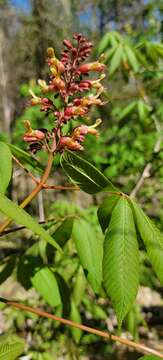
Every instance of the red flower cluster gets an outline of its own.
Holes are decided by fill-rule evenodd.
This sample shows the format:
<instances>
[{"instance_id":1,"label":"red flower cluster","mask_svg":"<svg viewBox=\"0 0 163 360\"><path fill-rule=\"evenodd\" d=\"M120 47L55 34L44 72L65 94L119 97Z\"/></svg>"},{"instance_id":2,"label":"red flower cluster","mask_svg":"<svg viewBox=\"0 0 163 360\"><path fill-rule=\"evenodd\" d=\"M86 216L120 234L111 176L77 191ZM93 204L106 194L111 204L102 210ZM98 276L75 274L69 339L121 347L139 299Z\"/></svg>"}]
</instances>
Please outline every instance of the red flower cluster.
<instances>
[{"instance_id":1,"label":"red flower cluster","mask_svg":"<svg viewBox=\"0 0 163 360\"><path fill-rule=\"evenodd\" d=\"M92 43L88 41L82 34L78 34L73 37L77 43L75 47L71 41L67 40L63 41L65 48L61 55L61 60L57 59L53 48L48 48L47 53L47 63L50 69L50 79L48 84L43 80L37 80L43 94L47 93L47 97L38 97L31 90L30 93L32 96L31 105L40 105L40 111L54 114L55 125L51 133L45 131L45 129L39 130L33 130L26 124L26 129L27 131L24 136L24 140L31 143L31 148L33 152L38 150L41 146L46 145L49 141L55 137L57 140L57 151L62 151L66 148L73 150L83 150L83 146L80 144L85 140L85 135L89 133L97 136L97 131L94 127L90 127L83 125L75 128L72 133L65 136L62 135L62 127L69 121L78 117L85 117L88 113L92 105L96 105L100 106L105 103L99 98L104 89L101 83L105 76L104 71L106 66L99 61L81 64L90 54L92 47ZM60 110L56 109L54 102L48 96L51 92L59 94L62 99L63 106ZM95 80L87 79L82 79L83 75L87 75L91 72L98 72L102 73L99 78ZM89 92L89 95L82 96L82 92ZM91 90L94 92L90 95Z\"/></svg>"}]
</instances>

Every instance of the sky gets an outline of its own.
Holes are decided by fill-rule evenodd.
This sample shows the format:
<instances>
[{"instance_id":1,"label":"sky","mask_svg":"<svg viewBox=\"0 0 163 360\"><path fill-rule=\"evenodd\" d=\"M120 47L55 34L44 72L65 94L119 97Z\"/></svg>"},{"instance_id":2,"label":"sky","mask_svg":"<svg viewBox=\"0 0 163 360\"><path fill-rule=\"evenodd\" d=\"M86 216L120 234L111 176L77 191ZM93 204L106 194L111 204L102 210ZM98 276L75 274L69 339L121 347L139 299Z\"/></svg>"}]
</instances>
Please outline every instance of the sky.
<instances>
[{"instance_id":1,"label":"sky","mask_svg":"<svg viewBox=\"0 0 163 360\"><path fill-rule=\"evenodd\" d=\"M10 2L12 5L25 11L29 11L30 7L30 1L28 0L10 0Z\"/></svg>"}]
</instances>

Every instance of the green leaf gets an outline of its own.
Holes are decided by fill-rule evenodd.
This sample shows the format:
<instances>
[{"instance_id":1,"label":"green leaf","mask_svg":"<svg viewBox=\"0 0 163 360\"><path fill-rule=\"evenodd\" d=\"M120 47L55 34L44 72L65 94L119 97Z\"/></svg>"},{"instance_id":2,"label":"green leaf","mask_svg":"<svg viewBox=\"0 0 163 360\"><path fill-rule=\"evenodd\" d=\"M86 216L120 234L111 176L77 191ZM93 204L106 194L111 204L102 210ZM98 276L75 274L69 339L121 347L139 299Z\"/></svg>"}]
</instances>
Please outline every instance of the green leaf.
<instances>
[{"instance_id":1,"label":"green leaf","mask_svg":"<svg viewBox=\"0 0 163 360\"><path fill-rule=\"evenodd\" d=\"M61 224L55 231L52 235L57 243L62 247L63 247L70 238L72 233L73 223L74 219L73 217L69 217L65 219Z\"/></svg>"},{"instance_id":2,"label":"green leaf","mask_svg":"<svg viewBox=\"0 0 163 360\"><path fill-rule=\"evenodd\" d=\"M139 117L140 121L144 121L142 120L146 119L147 116L149 112L149 108L146 103L142 100L138 100L137 104Z\"/></svg>"},{"instance_id":3,"label":"green leaf","mask_svg":"<svg viewBox=\"0 0 163 360\"><path fill-rule=\"evenodd\" d=\"M12 273L13 271L15 266L16 258L14 255L12 258L11 256L5 265L2 271L0 271L0 284L1 284L8 279L8 278Z\"/></svg>"},{"instance_id":4,"label":"green leaf","mask_svg":"<svg viewBox=\"0 0 163 360\"><path fill-rule=\"evenodd\" d=\"M100 54L104 52L107 47L109 43L110 37L110 32L109 32L105 34L102 38L99 44L98 49L98 54Z\"/></svg>"},{"instance_id":5,"label":"green leaf","mask_svg":"<svg viewBox=\"0 0 163 360\"><path fill-rule=\"evenodd\" d=\"M48 233L48 232L44 230L44 228L35 221L32 216L29 215L26 211L22 209L16 204L10 200L4 195L0 192L0 211L13 220L22 225L33 231L36 235L40 236L41 238L45 240L57 249L61 251L60 247L55 241Z\"/></svg>"},{"instance_id":6,"label":"green leaf","mask_svg":"<svg viewBox=\"0 0 163 360\"><path fill-rule=\"evenodd\" d=\"M163 45L159 44L155 44L155 49L159 56L159 57L163 58Z\"/></svg>"},{"instance_id":7,"label":"green leaf","mask_svg":"<svg viewBox=\"0 0 163 360\"><path fill-rule=\"evenodd\" d=\"M5 193L10 181L12 173L12 155L9 148L7 144L3 142L0 142L0 192Z\"/></svg>"},{"instance_id":8,"label":"green leaf","mask_svg":"<svg viewBox=\"0 0 163 360\"><path fill-rule=\"evenodd\" d=\"M71 303L70 299L71 293L70 288L69 288L67 283L63 277L57 272L55 272L55 277L57 281L59 290L62 303L62 316L64 317L68 317L70 313L71 307Z\"/></svg>"},{"instance_id":9,"label":"green leaf","mask_svg":"<svg viewBox=\"0 0 163 360\"><path fill-rule=\"evenodd\" d=\"M137 107L138 105L138 110L139 118L142 122L146 117L146 107L144 101L140 100L138 100Z\"/></svg>"},{"instance_id":10,"label":"green leaf","mask_svg":"<svg viewBox=\"0 0 163 360\"><path fill-rule=\"evenodd\" d=\"M27 252L32 249L29 248L29 249L25 254L19 258L17 269L17 279L23 287L27 290L32 286L31 279L34 275L37 269L41 267L42 264L43 266L42 260L40 256L34 256Z\"/></svg>"},{"instance_id":11,"label":"green leaf","mask_svg":"<svg viewBox=\"0 0 163 360\"><path fill-rule=\"evenodd\" d=\"M57 282L54 274L48 267L44 267L35 274L31 281L34 287L43 298L51 307L55 307L62 304L61 299Z\"/></svg>"},{"instance_id":12,"label":"green leaf","mask_svg":"<svg viewBox=\"0 0 163 360\"><path fill-rule=\"evenodd\" d=\"M163 234L158 230L154 224L149 218L143 211L137 203L132 200L130 200L131 203L133 208L137 227L139 231L141 237L145 245L147 252L149 258L154 270L160 281L163 285Z\"/></svg>"},{"instance_id":13,"label":"green leaf","mask_svg":"<svg viewBox=\"0 0 163 360\"><path fill-rule=\"evenodd\" d=\"M73 291L73 299L76 305L78 306L81 302L83 298L85 292L86 286L86 280L83 271L82 267L80 266L77 274L75 279Z\"/></svg>"},{"instance_id":14,"label":"green leaf","mask_svg":"<svg viewBox=\"0 0 163 360\"><path fill-rule=\"evenodd\" d=\"M0 360L15 360L23 351L25 345L24 341L20 338L14 335L6 336L7 335L3 335L1 336L0 337Z\"/></svg>"},{"instance_id":15,"label":"green leaf","mask_svg":"<svg viewBox=\"0 0 163 360\"><path fill-rule=\"evenodd\" d=\"M114 73L120 65L121 63L123 51L123 47L121 43L120 46L119 44L111 60L109 68L109 72L110 76L114 74Z\"/></svg>"},{"instance_id":16,"label":"green leaf","mask_svg":"<svg viewBox=\"0 0 163 360\"><path fill-rule=\"evenodd\" d=\"M137 293L139 281L139 253L135 227L132 212L127 200L123 197L121 197L115 206L113 210L108 230L105 237L104 246L103 272L104 278L104 284L107 294L111 297L118 321L120 327L124 318L130 309L130 308L133 303Z\"/></svg>"},{"instance_id":17,"label":"green leaf","mask_svg":"<svg viewBox=\"0 0 163 360\"><path fill-rule=\"evenodd\" d=\"M121 120L127 116L133 111L137 104L137 103L138 102L134 101L132 102L123 109L122 110L118 118L120 120Z\"/></svg>"},{"instance_id":18,"label":"green leaf","mask_svg":"<svg viewBox=\"0 0 163 360\"><path fill-rule=\"evenodd\" d=\"M84 270L86 276L88 281L93 289L95 293L98 293L100 289L102 280L102 255L103 257L102 244L101 239L98 239L95 232L93 228L89 223L82 219L74 219L73 233L72 235L75 242L79 258Z\"/></svg>"},{"instance_id":19,"label":"green leaf","mask_svg":"<svg viewBox=\"0 0 163 360\"><path fill-rule=\"evenodd\" d=\"M160 357L153 355L146 355L142 357L137 360L159 360L160 358Z\"/></svg>"},{"instance_id":20,"label":"green leaf","mask_svg":"<svg viewBox=\"0 0 163 360\"><path fill-rule=\"evenodd\" d=\"M70 319L75 322L80 324L81 323L81 319L80 312L79 312L77 307L73 301L71 303L71 308ZM82 330L74 327L71 327L70 329L73 337L76 343L78 344L80 341L81 336L82 334Z\"/></svg>"},{"instance_id":21,"label":"green leaf","mask_svg":"<svg viewBox=\"0 0 163 360\"><path fill-rule=\"evenodd\" d=\"M136 72L138 72L139 68L139 64L136 57L134 52L129 45L125 44L124 48L125 50L128 61L132 69Z\"/></svg>"},{"instance_id":22,"label":"green leaf","mask_svg":"<svg viewBox=\"0 0 163 360\"><path fill-rule=\"evenodd\" d=\"M33 167L33 169L42 173L44 169L44 167L36 158L25 151L16 146L12 144L8 144L9 147L13 155L19 159Z\"/></svg>"},{"instance_id":23,"label":"green leaf","mask_svg":"<svg viewBox=\"0 0 163 360\"><path fill-rule=\"evenodd\" d=\"M111 190L115 190L115 188L108 178L107 178L95 167L87 161L82 158L74 153L70 151L65 151L61 158L61 165L69 177L84 191L90 194L94 194L99 192L101 191L106 187Z\"/></svg>"},{"instance_id":24,"label":"green leaf","mask_svg":"<svg viewBox=\"0 0 163 360\"><path fill-rule=\"evenodd\" d=\"M99 222L102 230L104 233L109 224L112 212L114 207L119 199L119 195L113 194L115 195L111 195L105 199L98 209L97 213Z\"/></svg>"},{"instance_id":25,"label":"green leaf","mask_svg":"<svg viewBox=\"0 0 163 360\"><path fill-rule=\"evenodd\" d=\"M109 60L113 55L117 47L117 46L110 48L105 52L104 63L107 64Z\"/></svg>"}]
</instances>

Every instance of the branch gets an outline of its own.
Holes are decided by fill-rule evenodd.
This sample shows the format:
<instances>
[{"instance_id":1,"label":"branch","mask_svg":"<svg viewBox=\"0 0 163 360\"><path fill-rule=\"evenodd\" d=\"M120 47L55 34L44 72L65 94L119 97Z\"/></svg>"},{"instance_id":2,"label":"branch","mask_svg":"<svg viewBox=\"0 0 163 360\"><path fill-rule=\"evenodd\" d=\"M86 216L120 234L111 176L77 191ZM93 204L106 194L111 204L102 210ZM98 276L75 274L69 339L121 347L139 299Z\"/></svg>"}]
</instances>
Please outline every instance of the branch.
<instances>
[{"instance_id":1,"label":"branch","mask_svg":"<svg viewBox=\"0 0 163 360\"><path fill-rule=\"evenodd\" d=\"M41 317L48 318L59 322L65 325L67 325L71 327L77 328L83 331L100 336L101 337L106 338L109 340L115 341L125 345L129 347L131 347L137 351L142 353L155 355L163 359L163 354L142 344L131 341L115 335L110 334L112 333L102 331L95 328L89 327L83 324L80 324L72 321L49 313L41 310L37 308L30 307L20 303L18 303L14 301L7 300L3 298L0 298L0 301L7 304L7 305L15 307L21 310L23 310L27 312L33 313Z\"/></svg>"}]
</instances>

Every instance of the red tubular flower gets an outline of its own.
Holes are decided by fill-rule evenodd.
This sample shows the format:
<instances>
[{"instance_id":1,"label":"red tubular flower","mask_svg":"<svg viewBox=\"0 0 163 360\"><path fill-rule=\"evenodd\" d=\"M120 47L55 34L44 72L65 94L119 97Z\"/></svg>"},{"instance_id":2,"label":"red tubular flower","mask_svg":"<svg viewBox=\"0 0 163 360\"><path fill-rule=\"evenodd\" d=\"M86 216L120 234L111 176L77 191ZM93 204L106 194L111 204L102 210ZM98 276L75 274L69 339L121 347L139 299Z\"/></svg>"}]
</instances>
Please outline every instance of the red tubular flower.
<instances>
[{"instance_id":1,"label":"red tubular flower","mask_svg":"<svg viewBox=\"0 0 163 360\"><path fill-rule=\"evenodd\" d=\"M85 74L91 71L102 72L105 70L105 65L99 62L94 62L90 63L82 64L76 69L76 72L78 75L83 74Z\"/></svg>"},{"instance_id":2,"label":"red tubular flower","mask_svg":"<svg viewBox=\"0 0 163 360\"><path fill-rule=\"evenodd\" d=\"M52 80L52 84L54 85L57 90L59 90L64 91L65 89L65 82L59 77L57 77Z\"/></svg>"},{"instance_id":3,"label":"red tubular flower","mask_svg":"<svg viewBox=\"0 0 163 360\"><path fill-rule=\"evenodd\" d=\"M65 39L63 42L63 43L68 49L72 49L73 47L72 43L68 40Z\"/></svg>"},{"instance_id":4,"label":"red tubular flower","mask_svg":"<svg viewBox=\"0 0 163 360\"><path fill-rule=\"evenodd\" d=\"M77 143L79 142L72 139L73 138L66 136L64 136L60 138L59 145L62 149L67 148L71 150L81 150L85 149L79 144L81 143Z\"/></svg>"},{"instance_id":5,"label":"red tubular flower","mask_svg":"<svg viewBox=\"0 0 163 360\"><path fill-rule=\"evenodd\" d=\"M42 132L38 130L33 130L32 133L27 133L23 136L23 140L26 142L33 142L37 141L42 140L45 138L45 134Z\"/></svg>"},{"instance_id":6,"label":"red tubular flower","mask_svg":"<svg viewBox=\"0 0 163 360\"><path fill-rule=\"evenodd\" d=\"M24 141L27 142L31 142L40 141L44 139L45 137L45 133L43 131L39 130L34 130L32 129L29 121L27 120L25 120L24 123L25 129L27 130L23 137Z\"/></svg>"},{"instance_id":7,"label":"red tubular flower","mask_svg":"<svg viewBox=\"0 0 163 360\"><path fill-rule=\"evenodd\" d=\"M64 112L64 115L67 119L67 117L70 118L74 116L78 116L78 115L82 116L86 114L88 111L89 110L85 107L79 106L70 106L66 108Z\"/></svg>"}]
</instances>

